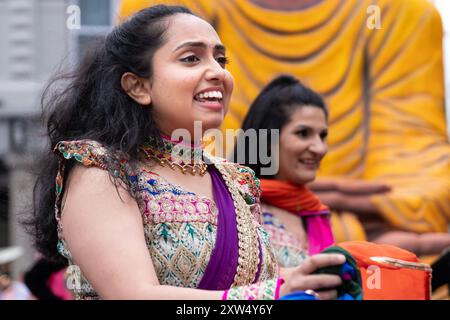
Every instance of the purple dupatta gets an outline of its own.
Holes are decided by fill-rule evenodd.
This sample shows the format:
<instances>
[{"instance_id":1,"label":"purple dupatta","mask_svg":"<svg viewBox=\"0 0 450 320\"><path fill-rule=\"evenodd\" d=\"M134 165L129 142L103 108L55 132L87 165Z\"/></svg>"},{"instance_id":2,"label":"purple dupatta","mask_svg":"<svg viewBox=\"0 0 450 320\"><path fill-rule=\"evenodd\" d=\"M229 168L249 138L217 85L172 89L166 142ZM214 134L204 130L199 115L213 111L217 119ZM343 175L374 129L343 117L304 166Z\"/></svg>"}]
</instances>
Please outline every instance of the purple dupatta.
<instances>
[{"instance_id":1,"label":"purple dupatta","mask_svg":"<svg viewBox=\"0 0 450 320\"><path fill-rule=\"evenodd\" d=\"M198 287L199 289L216 290L224 290L230 288L234 280L237 268L239 255L237 226L235 206L231 195L221 175L214 166L210 166L209 172L211 176L213 188L214 200L218 210L218 221L216 241L208 264Z\"/></svg>"}]
</instances>

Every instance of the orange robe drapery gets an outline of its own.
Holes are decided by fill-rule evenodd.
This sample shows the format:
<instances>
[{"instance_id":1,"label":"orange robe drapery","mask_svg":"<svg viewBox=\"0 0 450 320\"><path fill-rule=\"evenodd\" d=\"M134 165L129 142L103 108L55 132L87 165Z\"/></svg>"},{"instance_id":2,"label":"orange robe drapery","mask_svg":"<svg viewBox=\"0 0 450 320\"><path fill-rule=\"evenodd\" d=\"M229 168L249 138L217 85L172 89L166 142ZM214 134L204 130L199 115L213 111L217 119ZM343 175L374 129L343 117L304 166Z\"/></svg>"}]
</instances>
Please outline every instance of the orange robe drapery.
<instances>
[{"instance_id":1,"label":"orange robe drapery","mask_svg":"<svg viewBox=\"0 0 450 320\"><path fill-rule=\"evenodd\" d=\"M226 47L232 63L228 67L235 79L235 90L230 111L224 123L225 128L239 128L251 102L265 85L279 73L291 73L324 96L330 109L329 154L324 158L319 175L327 177L342 177L383 181L393 186L393 191L386 195L374 196L372 201L394 228L422 233L435 231L446 232L450 213L450 151L445 120L442 49L442 29L440 17L435 8L427 0L349 0L323 1L311 7L291 12L264 9L246 0L229 0L225 1L195 0L164 1L152 0L123 0L120 13L124 18L141 8L159 3L170 4L183 4L212 23ZM376 18L381 18L378 30Z\"/></svg>"}]
</instances>

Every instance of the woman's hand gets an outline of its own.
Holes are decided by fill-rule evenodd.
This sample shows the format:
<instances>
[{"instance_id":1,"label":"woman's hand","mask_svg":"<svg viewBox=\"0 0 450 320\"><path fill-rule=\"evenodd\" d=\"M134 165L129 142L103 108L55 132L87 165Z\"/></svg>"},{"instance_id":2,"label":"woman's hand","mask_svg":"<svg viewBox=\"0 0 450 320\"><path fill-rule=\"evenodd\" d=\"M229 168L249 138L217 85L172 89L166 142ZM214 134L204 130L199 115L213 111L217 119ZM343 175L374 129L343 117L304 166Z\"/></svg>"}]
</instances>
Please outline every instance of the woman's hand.
<instances>
[{"instance_id":1,"label":"woman's hand","mask_svg":"<svg viewBox=\"0 0 450 320\"><path fill-rule=\"evenodd\" d=\"M293 268L281 268L281 276L285 281L280 290L280 296L283 296L293 292L300 291L313 290L318 294L318 298L324 300L337 299L337 292L336 288L342 284L342 281L340 277L336 275L324 274L312 274L315 270L324 267L343 264L345 261L345 256L338 254L317 254L306 259L300 266Z\"/></svg>"}]
</instances>

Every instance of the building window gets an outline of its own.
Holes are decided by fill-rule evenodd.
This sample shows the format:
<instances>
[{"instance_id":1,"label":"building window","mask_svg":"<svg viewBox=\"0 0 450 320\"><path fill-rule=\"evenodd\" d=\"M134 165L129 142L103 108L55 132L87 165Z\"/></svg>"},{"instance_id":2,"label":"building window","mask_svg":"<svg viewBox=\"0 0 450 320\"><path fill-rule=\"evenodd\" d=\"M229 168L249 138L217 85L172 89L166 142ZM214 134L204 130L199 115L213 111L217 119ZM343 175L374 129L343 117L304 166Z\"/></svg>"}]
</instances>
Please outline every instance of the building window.
<instances>
[{"instance_id":1,"label":"building window","mask_svg":"<svg viewBox=\"0 0 450 320\"><path fill-rule=\"evenodd\" d=\"M81 20L81 24L84 26L111 26L111 4L110 0L80 0Z\"/></svg>"},{"instance_id":2,"label":"building window","mask_svg":"<svg viewBox=\"0 0 450 320\"><path fill-rule=\"evenodd\" d=\"M78 0L74 3L79 6L81 18L81 28L79 29L71 30L69 40L69 52L71 59L74 63L78 63L85 53L87 49L91 47L96 41L98 39L106 35L111 29L116 19L117 14L120 2L120 0Z\"/></svg>"}]
</instances>

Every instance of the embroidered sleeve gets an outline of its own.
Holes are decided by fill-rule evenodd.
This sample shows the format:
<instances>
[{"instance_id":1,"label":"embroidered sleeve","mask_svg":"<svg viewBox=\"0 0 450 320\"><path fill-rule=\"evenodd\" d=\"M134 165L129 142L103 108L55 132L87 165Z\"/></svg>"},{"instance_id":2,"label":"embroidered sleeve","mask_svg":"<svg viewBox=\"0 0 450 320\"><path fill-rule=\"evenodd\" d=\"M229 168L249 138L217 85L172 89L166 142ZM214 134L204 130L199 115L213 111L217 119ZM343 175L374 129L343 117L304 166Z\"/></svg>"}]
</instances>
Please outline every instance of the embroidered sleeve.
<instances>
[{"instance_id":1,"label":"embroidered sleeve","mask_svg":"<svg viewBox=\"0 0 450 320\"><path fill-rule=\"evenodd\" d=\"M62 141L57 144L54 149L54 152L61 155L65 160L73 159L87 167L91 167L95 166L108 171L114 176L119 178L128 185L129 181L127 180L132 178L132 173L125 155L121 156L117 153L112 154L108 149L96 141L90 140L80 140L76 141Z\"/></svg>"},{"instance_id":2,"label":"embroidered sleeve","mask_svg":"<svg viewBox=\"0 0 450 320\"><path fill-rule=\"evenodd\" d=\"M56 186L55 217L58 222L60 220L61 200L63 190L65 165L64 160L68 160L73 159L87 167L91 167L95 166L111 172L114 176L119 177L122 181L126 182L127 178L127 174L125 169L127 161L124 159L113 160L118 162L118 165L113 166L118 169L111 169L110 164L112 163L113 159L107 149L98 142L91 140L79 140L77 141L62 141L57 143L53 151L62 157L61 158L56 178ZM61 228L60 224L57 228Z\"/></svg>"},{"instance_id":3,"label":"embroidered sleeve","mask_svg":"<svg viewBox=\"0 0 450 320\"><path fill-rule=\"evenodd\" d=\"M62 141L57 144L54 149L54 153L61 154L66 160L72 159L72 158L79 162L85 166L89 167L93 166L97 166L103 169L107 169L107 150L102 145L95 141L89 140L81 140L77 141Z\"/></svg>"},{"instance_id":4,"label":"embroidered sleeve","mask_svg":"<svg viewBox=\"0 0 450 320\"><path fill-rule=\"evenodd\" d=\"M222 300L275 300L279 299L280 288L283 282L284 282L282 278L277 278L260 282L247 286L233 287L225 291Z\"/></svg>"}]
</instances>

